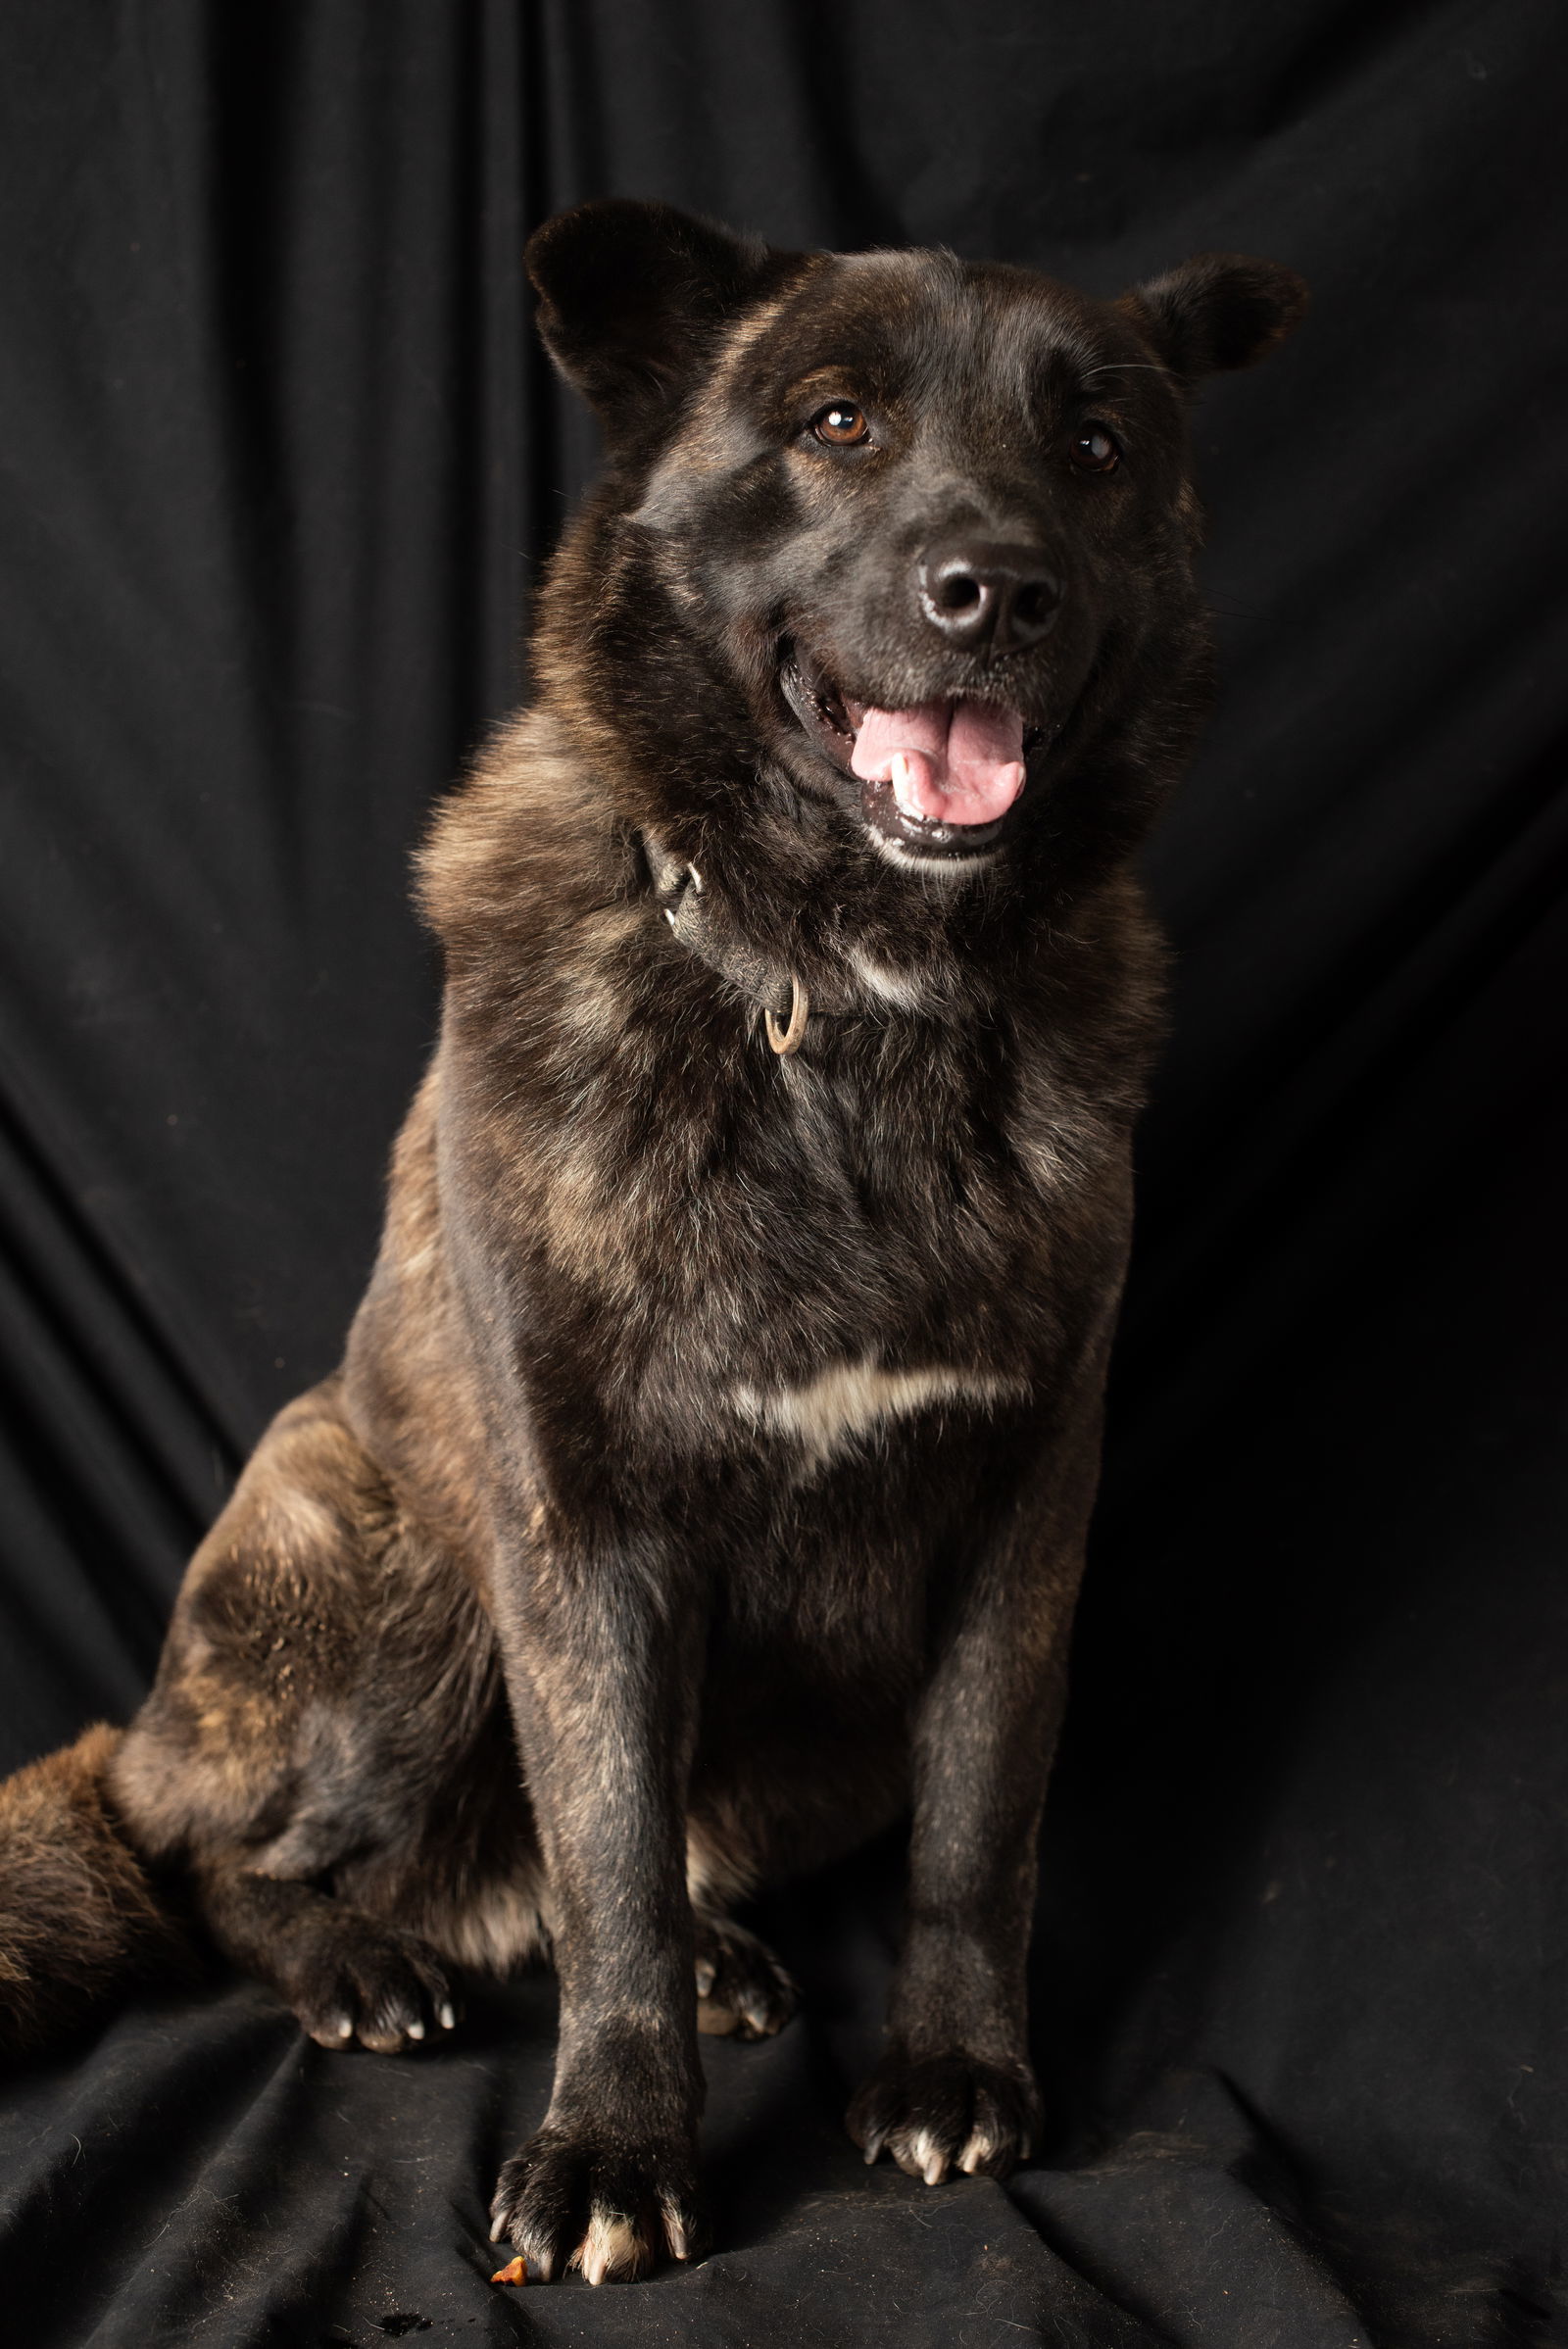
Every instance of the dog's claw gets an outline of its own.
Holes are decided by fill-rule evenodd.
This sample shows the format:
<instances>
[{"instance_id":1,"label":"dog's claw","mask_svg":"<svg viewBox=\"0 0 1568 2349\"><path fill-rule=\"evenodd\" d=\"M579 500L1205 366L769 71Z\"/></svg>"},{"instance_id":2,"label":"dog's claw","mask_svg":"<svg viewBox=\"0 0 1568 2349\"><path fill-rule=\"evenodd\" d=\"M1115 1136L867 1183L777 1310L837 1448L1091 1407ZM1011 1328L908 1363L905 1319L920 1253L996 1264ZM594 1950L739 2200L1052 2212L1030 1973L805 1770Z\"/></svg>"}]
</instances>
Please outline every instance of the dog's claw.
<instances>
[{"instance_id":1,"label":"dog's claw","mask_svg":"<svg viewBox=\"0 0 1568 2349\"><path fill-rule=\"evenodd\" d=\"M885 2149L904 2173L932 2186L956 2175L1003 2177L1029 2154L1039 2120L1038 2091L1024 2063L1005 2068L958 2052L917 2059L891 2051L850 2107L849 2128L871 2164Z\"/></svg>"},{"instance_id":2,"label":"dog's claw","mask_svg":"<svg viewBox=\"0 0 1568 2349\"><path fill-rule=\"evenodd\" d=\"M694 2148L673 2138L633 2149L611 2130L603 2140L578 2136L564 2127L548 2125L503 2168L492 2209L496 2240L506 2237L527 2259L529 2277L542 2282L571 2268L591 2285L645 2276L667 2255L684 2261L699 2256L704 2232L696 2193Z\"/></svg>"},{"instance_id":3,"label":"dog's claw","mask_svg":"<svg viewBox=\"0 0 1568 2349\"><path fill-rule=\"evenodd\" d=\"M436 1953L415 1935L317 1897L322 1914L313 1937L302 1939L279 1985L305 2031L318 2045L337 2051L356 2041L372 2053L395 2054L428 2036L441 2001L449 1995L447 1981Z\"/></svg>"}]
</instances>

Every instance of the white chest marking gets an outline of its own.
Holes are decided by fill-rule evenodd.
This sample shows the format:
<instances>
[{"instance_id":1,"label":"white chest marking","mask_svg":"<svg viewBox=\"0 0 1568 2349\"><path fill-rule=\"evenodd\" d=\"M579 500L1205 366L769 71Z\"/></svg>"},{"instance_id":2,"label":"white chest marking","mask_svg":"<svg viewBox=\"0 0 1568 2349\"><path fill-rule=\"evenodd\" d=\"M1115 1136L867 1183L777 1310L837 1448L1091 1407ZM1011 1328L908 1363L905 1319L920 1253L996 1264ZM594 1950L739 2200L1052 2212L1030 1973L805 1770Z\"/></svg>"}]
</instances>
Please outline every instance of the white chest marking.
<instances>
[{"instance_id":1,"label":"white chest marking","mask_svg":"<svg viewBox=\"0 0 1568 2349\"><path fill-rule=\"evenodd\" d=\"M885 1418L915 1413L937 1402L955 1401L984 1408L1022 1396L1026 1390L1023 1379L941 1366L891 1372L882 1370L868 1354L862 1361L834 1364L807 1385L762 1391L742 1385L732 1392L737 1407L761 1427L799 1441L812 1465L822 1465Z\"/></svg>"},{"instance_id":2,"label":"white chest marking","mask_svg":"<svg viewBox=\"0 0 1568 2349\"><path fill-rule=\"evenodd\" d=\"M896 971L861 951L852 950L849 955L850 963L864 987L875 998L903 1008L913 1008L923 1000L924 990L916 976Z\"/></svg>"}]
</instances>

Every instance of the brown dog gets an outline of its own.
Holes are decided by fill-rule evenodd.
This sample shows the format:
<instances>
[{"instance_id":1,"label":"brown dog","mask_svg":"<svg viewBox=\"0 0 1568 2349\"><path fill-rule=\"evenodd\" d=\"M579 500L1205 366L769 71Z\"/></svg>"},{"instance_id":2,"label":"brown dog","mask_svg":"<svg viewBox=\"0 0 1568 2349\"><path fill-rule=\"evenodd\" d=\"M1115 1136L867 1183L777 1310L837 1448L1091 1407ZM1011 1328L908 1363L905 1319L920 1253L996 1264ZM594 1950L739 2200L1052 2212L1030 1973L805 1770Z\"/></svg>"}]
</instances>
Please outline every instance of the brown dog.
<instances>
[{"instance_id":1,"label":"brown dog","mask_svg":"<svg viewBox=\"0 0 1568 2349\"><path fill-rule=\"evenodd\" d=\"M1300 317L1300 282L1271 264L1208 255L1108 305L1025 271L930 253L798 254L761 250L662 207L609 202L551 222L529 249L550 349L601 415L610 464L541 593L536 698L437 820L423 862L423 899L448 958L442 1042L397 1148L382 1253L339 1372L276 1420L188 1573L153 1694L122 1741L103 1730L6 1789L0 1971L21 2038L172 1948L168 1885L232 1960L272 1982L318 2041L393 2050L454 2023L448 1965L504 1969L548 1946L561 1976L561 2049L551 2110L501 2177L493 2216L536 2275L632 2276L697 2248L698 2030L770 2033L789 2017L793 1985L727 1907L755 1885L847 1850L912 1805L911 1899L882 2063L851 2106L851 2131L926 2180L1016 2163L1038 2125L1023 2000L1035 1849L1098 1460L1102 1387L1128 1245L1130 1131L1157 1020L1160 954L1129 858L1190 751L1209 692L1184 410L1200 376L1257 359Z\"/></svg>"}]
</instances>

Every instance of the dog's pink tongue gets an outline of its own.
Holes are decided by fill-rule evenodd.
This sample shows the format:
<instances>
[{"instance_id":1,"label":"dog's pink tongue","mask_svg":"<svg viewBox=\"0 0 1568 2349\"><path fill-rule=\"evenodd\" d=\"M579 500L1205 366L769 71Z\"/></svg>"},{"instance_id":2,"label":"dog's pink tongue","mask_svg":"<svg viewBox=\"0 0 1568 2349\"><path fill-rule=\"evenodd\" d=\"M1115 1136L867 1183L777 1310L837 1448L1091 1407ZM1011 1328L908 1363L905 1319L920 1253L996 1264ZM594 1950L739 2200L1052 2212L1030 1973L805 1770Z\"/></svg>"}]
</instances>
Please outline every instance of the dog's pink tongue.
<instances>
[{"instance_id":1,"label":"dog's pink tongue","mask_svg":"<svg viewBox=\"0 0 1568 2349\"><path fill-rule=\"evenodd\" d=\"M1020 713L963 700L935 702L903 710L867 710L857 734L852 770L864 781L892 781L897 804L905 813L956 825L976 825L996 821L1013 803L1024 785L1023 723Z\"/></svg>"}]
</instances>

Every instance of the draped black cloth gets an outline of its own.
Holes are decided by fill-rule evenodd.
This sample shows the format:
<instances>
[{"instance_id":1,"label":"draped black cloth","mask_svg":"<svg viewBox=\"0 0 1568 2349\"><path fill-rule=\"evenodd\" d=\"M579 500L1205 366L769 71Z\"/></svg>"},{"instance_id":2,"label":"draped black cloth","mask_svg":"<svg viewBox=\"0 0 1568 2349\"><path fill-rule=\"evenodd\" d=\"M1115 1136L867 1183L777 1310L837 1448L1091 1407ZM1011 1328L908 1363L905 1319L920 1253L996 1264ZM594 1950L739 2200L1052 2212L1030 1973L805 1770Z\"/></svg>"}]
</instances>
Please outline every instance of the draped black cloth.
<instances>
[{"instance_id":1,"label":"draped black cloth","mask_svg":"<svg viewBox=\"0 0 1568 2349\"><path fill-rule=\"evenodd\" d=\"M761 1921L808 1990L808 2013L773 2044L708 2043L713 2257L639 2288L492 2289L482 2210L497 2164L544 2107L555 2003L547 1977L476 1991L461 2043L409 2061L322 2054L255 1984L131 2007L87 2045L0 2085L0 2336L38 2349L471 2340L653 2345L1395 2349L1568 2342L1568 1444L1564 1400L1565 434L1568 19L1552 0L13 0L0 24L0 1759L14 1765L138 1700L182 1562L272 1408L330 1365L372 1255L385 1149L432 1036L436 969L408 905L407 857L430 802L518 690L527 582L593 459L591 437L531 345L518 253L535 220L593 193L662 195L793 243L935 242L1040 266L1104 293L1204 246L1264 252L1312 280L1314 317L1270 367L1210 391L1198 428L1226 677L1224 708L1149 866L1180 952L1175 1032L1141 1137L1141 1219L1066 1743L1049 1811L1032 1994L1051 2138L1014 2180L926 2187L859 2165L840 2114L874 2045L900 1898L896 1847L771 1898Z\"/></svg>"}]
</instances>

